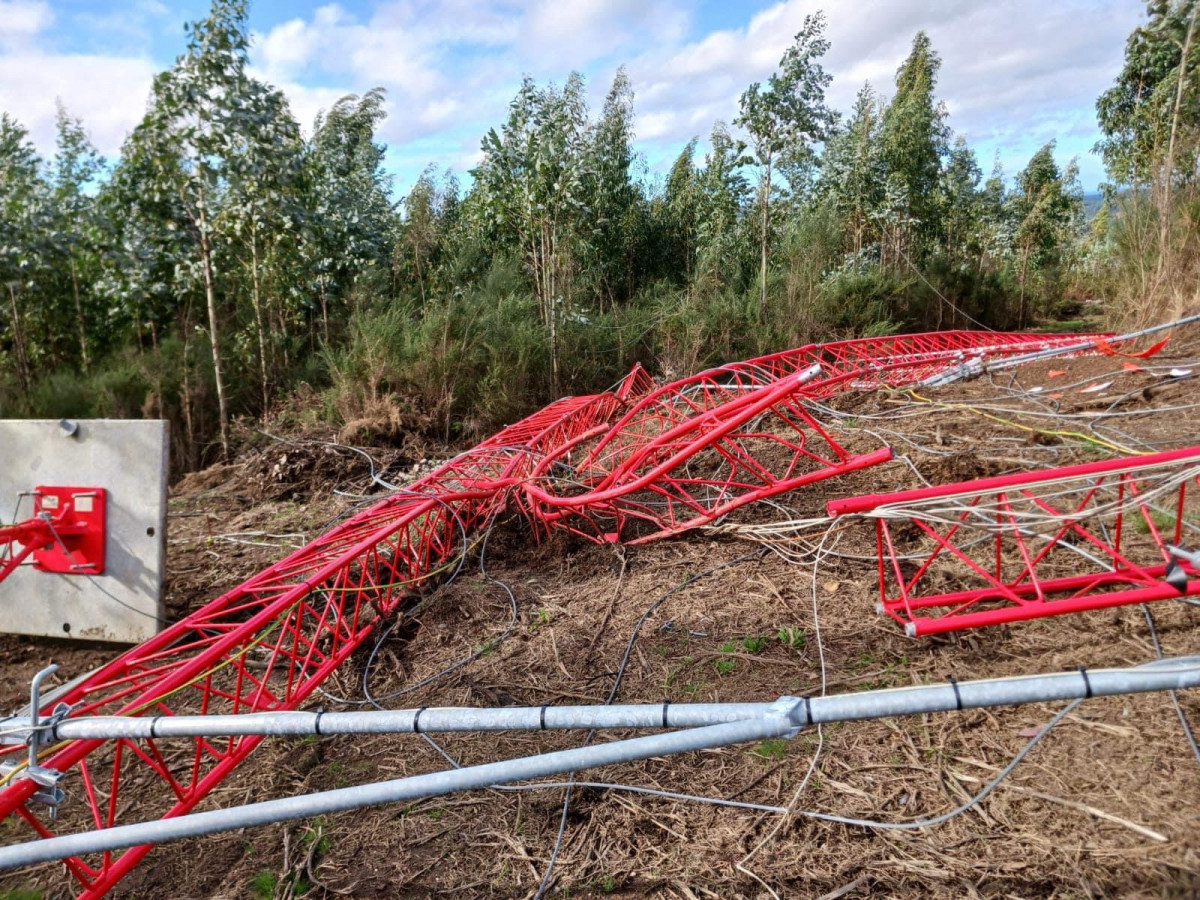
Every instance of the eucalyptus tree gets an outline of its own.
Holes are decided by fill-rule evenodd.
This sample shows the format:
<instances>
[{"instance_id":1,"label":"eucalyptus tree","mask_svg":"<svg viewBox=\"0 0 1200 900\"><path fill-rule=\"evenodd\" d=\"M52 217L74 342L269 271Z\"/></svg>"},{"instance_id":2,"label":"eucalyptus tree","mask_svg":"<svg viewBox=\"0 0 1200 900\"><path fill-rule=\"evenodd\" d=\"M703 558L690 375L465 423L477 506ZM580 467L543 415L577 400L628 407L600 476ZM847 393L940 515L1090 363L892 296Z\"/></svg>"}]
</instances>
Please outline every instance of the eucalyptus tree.
<instances>
[{"instance_id":1,"label":"eucalyptus tree","mask_svg":"<svg viewBox=\"0 0 1200 900\"><path fill-rule=\"evenodd\" d=\"M273 285L267 274L279 257L295 249L298 238L298 227L303 215L303 144L297 124L282 93L250 81L242 102L242 112L255 122L243 141L226 160L220 210L213 223L227 250L227 268L239 264L247 271L263 411L269 408L274 348L268 305L274 305L272 296L264 297L264 291Z\"/></svg>"},{"instance_id":2,"label":"eucalyptus tree","mask_svg":"<svg viewBox=\"0 0 1200 900\"><path fill-rule=\"evenodd\" d=\"M980 245L978 249L977 269L981 272L997 270L1007 264L1012 255L1013 239L1012 206L1008 201L1009 193L1005 174L997 152L990 175L983 183L978 195L978 202L980 225Z\"/></svg>"},{"instance_id":3,"label":"eucalyptus tree","mask_svg":"<svg viewBox=\"0 0 1200 900\"><path fill-rule=\"evenodd\" d=\"M697 278L723 286L740 277L742 262L745 256L745 215L752 191L744 170L753 160L746 152L745 143L731 136L723 122L716 121L709 138L710 148L703 165L696 174L696 204Z\"/></svg>"},{"instance_id":4,"label":"eucalyptus tree","mask_svg":"<svg viewBox=\"0 0 1200 900\"><path fill-rule=\"evenodd\" d=\"M1151 0L1147 5L1147 21L1132 32L1126 45L1125 63L1113 86L1099 97L1096 105L1098 122L1104 135L1096 147L1103 157L1110 176L1119 184L1133 186L1136 195L1140 187L1149 186L1158 211L1158 275L1167 270L1174 254L1170 228L1174 193L1182 185L1196 184L1200 152L1200 0Z\"/></svg>"},{"instance_id":5,"label":"eucalyptus tree","mask_svg":"<svg viewBox=\"0 0 1200 900\"><path fill-rule=\"evenodd\" d=\"M699 138L693 137L676 158L669 171L661 198L657 198L653 206L663 239L663 248L667 257L664 268L673 280L681 281L689 288L694 274L698 239L699 217L699 196L698 175L694 161Z\"/></svg>"},{"instance_id":6,"label":"eucalyptus tree","mask_svg":"<svg viewBox=\"0 0 1200 900\"><path fill-rule=\"evenodd\" d=\"M760 237L761 262L760 275L760 320L765 316L766 307L768 249L770 230L769 216L773 166L779 157L786 155L796 167L814 158L813 145L825 138L835 117L825 104L825 91L833 77L824 71L819 60L829 49L829 43L824 37L825 20L822 13L806 16L802 27L781 59L777 71L771 74L765 85L755 82L740 97L740 114L734 124L745 129L751 136L757 162L761 168L759 199L761 212Z\"/></svg>"},{"instance_id":7,"label":"eucalyptus tree","mask_svg":"<svg viewBox=\"0 0 1200 900\"><path fill-rule=\"evenodd\" d=\"M398 218L390 196L391 179L383 167L385 149L376 139L378 127L386 117L384 88L375 88L360 95L347 95L317 117L306 158L307 190L302 254L317 295L324 340L329 343L330 304L344 303L352 287L366 275L376 272L385 273L397 235Z\"/></svg>"},{"instance_id":8,"label":"eucalyptus tree","mask_svg":"<svg viewBox=\"0 0 1200 900\"><path fill-rule=\"evenodd\" d=\"M218 294L219 264L233 255L229 244L236 230L223 227L230 219L245 215L244 192L238 188L250 176L286 166L292 149L285 139L293 126L281 119L287 107L275 91L247 74L248 37L246 0L214 0L209 17L187 27L188 48L169 70L156 77L147 114L126 143L125 161L140 188L136 200L150 216L169 210L179 217L168 224L183 230L188 239L190 253L178 266L183 286L201 285L205 299L209 340L218 405L222 453L229 455L229 402L220 338L223 304Z\"/></svg>"},{"instance_id":9,"label":"eucalyptus tree","mask_svg":"<svg viewBox=\"0 0 1200 900\"><path fill-rule=\"evenodd\" d=\"M1008 200L1014 225L1013 243L1017 259L1020 288L1018 318L1023 324L1028 316L1027 285L1031 272L1057 263L1080 224L1082 212L1082 192L1079 186L1077 165L1073 160L1064 170L1060 170L1053 156L1054 145L1052 141L1035 152L1027 165L1017 177L1016 189Z\"/></svg>"},{"instance_id":10,"label":"eucalyptus tree","mask_svg":"<svg viewBox=\"0 0 1200 900\"><path fill-rule=\"evenodd\" d=\"M29 339L24 296L37 289L39 280L45 273L49 231L48 189L40 173L41 161L23 126L6 113L0 113L0 287L6 294L7 341L0 331L0 348L9 356L25 397L29 395L38 350Z\"/></svg>"},{"instance_id":11,"label":"eucalyptus tree","mask_svg":"<svg viewBox=\"0 0 1200 900\"><path fill-rule=\"evenodd\" d=\"M453 172L447 171L439 179L436 165L430 165L423 172L402 202L403 220L398 233L393 268L398 284L401 275L416 284L422 306L426 305L433 290L435 273L442 267L459 210L459 182Z\"/></svg>"},{"instance_id":12,"label":"eucalyptus tree","mask_svg":"<svg viewBox=\"0 0 1200 900\"><path fill-rule=\"evenodd\" d=\"M633 90L624 67L619 67L608 93L600 116L593 129L586 162L591 178L591 189L588 203L594 227L587 245L589 251L586 262L592 270L602 296L614 302L619 292L627 299L632 293L632 279L639 265L637 243L645 231L638 217L640 194L631 177L631 170L635 157L633 146Z\"/></svg>"},{"instance_id":13,"label":"eucalyptus tree","mask_svg":"<svg viewBox=\"0 0 1200 900\"><path fill-rule=\"evenodd\" d=\"M939 215L942 233L942 245L948 259L955 264L977 258L981 240L982 211L979 189L982 173L974 153L960 135L949 153L946 165L941 175L939 191Z\"/></svg>"},{"instance_id":14,"label":"eucalyptus tree","mask_svg":"<svg viewBox=\"0 0 1200 900\"><path fill-rule=\"evenodd\" d=\"M104 161L91 142L80 120L70 115L60 101L57 105L56 126L56 153L51 166L51 201L60 251L66 258L78 343L80 368L86 373L90 364L88 337L92 297L84 298L85 287L81 287L81 268L92 270L97 246L105 237L99 233L103 225L97 217L97 203L94 195L87 192L104 169Z\"/></svg>"},{"instance_id":15,"label":"eucalyptus tree","mask_svg":"<svg viewBox=\"0 0 1200 900\"><path fill-rule=\"evenodd\" d=\"M582 249L582 239L594 226L587 203L590 192L590 174L587 163L590 138L583 78L573 72L561 89L553 85L541 89L527 76L510 106L509 117L499 133L491 128L482 141L483 160L474 172L485 214L501 243L515 246L532 280L539 305L541 322L548 332L551 358L551 387L556 396L560 391L560 320L571 308L575 276Z\"/></svg>"},{"instance_id":16,"label":"eucalyptus tree","mask_svg":"<svg viewBox=\"0 0 1200 900\"><path fill-rule=\"evenodd\" d=\"M910 54L897 70L896 91L883 115L880 134L880 145L889 180L888 191L892 198L898 240L895 249L899 256L908 257L905 245L912 249L925 249L938 234L938 188L942 158L947 154L949 133L945 106L933 97L941 61L924 32L920 30L914 38Z\"/></svg>"},{"instance_id":17,"label":"eucalyptus tree","mask_svg":"<svg viewBox=\"0 0 1200 900\"><path fill-rule=\"evenodd\" d=\"M1124 65L1113 86L1100 95L1096 102L1097 118L1104 136L1095 147L1103 157L1110 176L1118 183L1136 186L1161 177L1165 168L1172 178L1195 178L1200 124L1200 87L1194 74L1200 66L1200 36L1197 32L1200 0L1153 0L1147 3L1147 22L1133 30L1126 44Z\"/></svg>"},{"instance_id":18,"label":"eucalyptus tree","mask_svg":"<svg viewBox=\"0 0 1200 900\"><path fill-rule=\"evenodd\" d=\"M874 226L876 214L882 203L886 181L886 171L879 141L883 104L869 83L859 90L849 120L838 127L829 138L822 156L820 176L817 183L817 202L828 205L836 212L849 252L859 255L874 242Z\"/></svg>"}]
</instances>

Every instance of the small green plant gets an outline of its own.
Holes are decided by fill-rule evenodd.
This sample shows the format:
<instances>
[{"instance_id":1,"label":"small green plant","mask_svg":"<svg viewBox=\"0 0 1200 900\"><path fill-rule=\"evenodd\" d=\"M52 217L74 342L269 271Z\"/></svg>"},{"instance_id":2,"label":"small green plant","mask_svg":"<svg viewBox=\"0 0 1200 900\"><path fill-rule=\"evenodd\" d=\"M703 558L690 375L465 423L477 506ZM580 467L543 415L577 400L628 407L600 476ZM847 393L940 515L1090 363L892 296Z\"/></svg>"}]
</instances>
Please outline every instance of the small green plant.
<instances>
[{"instance_id":1,"label":"small green plant","mask_svg":"<svg viewBox=\"0 0 1200 900\"><path fill-rule=\"evenodd\" d=\"M21 888L7 890L0 894L0 900L42 900L43 896L42 892L35 889Z\"/></svg>"},{"instance_id":2,"label":"small green plant","mask_svg":"<svg viewBox=\"0 0 1200 900\"><path fill-rule=\"evenodd\" d=\"M301 838L306 847L315 847L314 854L318 858L328 852L331 846L331 841L328 835L324 833L325 821L323 817L316 817L312 822L311 826L304 831Z\"/></svg>"},{"instance_id":3,"label":"small green plant","mask_svg":"<svg viewBox=\"0 0 1200 900\"><path fill-rule=\"evenodd\" d=\"M868 651L863 651L851 664L852 668L856 669L864 669L870 667L876 660L874 654Z\"/></svg>"},{"instance_id":4,"label":"small green plant","mask_svg":"<svg viewBox=\"0 0 1200 900\"><path fill-rule=\"evenodd\" d=\"M252 877L250 886L252 895L258 900L272 900L279 885L279 878L275 873L263 870Z\"/></svg>"},{"instance_id":5,"label":"small green plant","mask_svg":"<svg viewBox=\"0 0 1200 900\"><path fill-rule=\"evenodd\" d=\"M783 759L786 753L787 742L781 738L770 738L763 741L754 749L753 753L761 758L778 761Z\"/></svg>"},{"instance_id":6,"label":"small green plant","mask_svg":"<svg viewBox=\"0 0 1200 900\"><path fill-rule=\"evenodd\" d=\"M799 650L806 646L808 638L807 631L803 627L786 626L782 626L777 630L776 639L785 646L795 650Z\"/></svg>"},{"instance_id":7,"label":"small green plant","mask_svg":"<svg viewBox=\"0 0 1200 900\"><path fill-rule=\"evenodd\" d=\"M742 645L747 652L754 654L761 652L767 645L768 640L766 636L748 636L742 639Z\"/></svg>"},{"instance_id":8,"label":"small green plant","mask_svg":"<svg viewBox=\"0 0 1200 900\"><path fill-rule=\"evenodd\" d=\"M544 626L550 623L550 615L548 609L542 608L538 610L535 621L529 625L528 631L531 635L536 633Z\"/></svg>"},{"instance_id":9,"label":"small green plant","mask_svg":"<svg viewBox=\"0 0 1200 900\"><path fill-rule=\"evenodd\" d=\"M426 815L431 819L435 821L440 821L443 817L445 813L445 809L436 807L426 811Z\"/></svg>"},{"instance_id":10,"label":"small green plant","mask_svg":"<svg viewBox=\"0 0 1200 900\"><path fill-rule=\"evenodd\" d=\"M728 675L736 669L737 659L719 659L714 662L715 671L720 675ZM736 641L727 641L719 646L718 651L723 654L732 654L737 651L738 645Z\"/></svg>"},{"instance_id":11,"label":"small green plant","mask_svg":"<svg viewBox=\"0 0 1200 900\"><path fill-rule=\"evenodd\" d=\"M605 894L611 894L615 892L617 885L616 879L610 875L606 875L601 881L600 886L601 892Z\"/></svg>"}]
</instances>

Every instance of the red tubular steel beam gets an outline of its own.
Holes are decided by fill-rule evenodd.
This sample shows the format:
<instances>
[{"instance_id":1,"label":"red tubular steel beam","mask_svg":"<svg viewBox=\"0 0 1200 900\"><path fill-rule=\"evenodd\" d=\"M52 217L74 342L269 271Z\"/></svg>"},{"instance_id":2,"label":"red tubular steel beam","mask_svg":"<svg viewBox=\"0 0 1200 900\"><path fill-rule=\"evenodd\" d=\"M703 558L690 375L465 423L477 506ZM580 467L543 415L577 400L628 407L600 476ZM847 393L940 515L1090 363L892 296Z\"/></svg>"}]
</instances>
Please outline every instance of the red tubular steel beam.
<instances>
[{"instance_id":1,"label":"red tubular steel beam","mask_svg":"<svg viewBox=\"0 0 1200 900\"><path fill-rule=\"evenodd\" d=\"M803 402L840 392L912 382L970 359L1007 356L1079 340L1078 336L1048 336L957 331L816 344L714 369L658 388L639 367L609 393L560 399L441 466L435 472L339 524L316 540L96 671L54 700L74 705L80 713L165 716L181 712L221 713L295 709L424 582L453 565L470 534L511 503L529 516L536 535L558 527L595 539L650 540L713 521L738 506L888 458L888 448L853 457L809 414ZM118 824L128 803L130 781L137 783L137 819L187 813L247 757L260 737L219 739L196 739L185 753L161 751L156 741L75 741L44 749L38 764L69 774L77 782L71 792L97 829ZM0 762L14 764L0 778L0 817L15 813L43 837L53 833L33 797L38 785L22 776L23 746L0 747ZM84 897L100 897L135 866L150 846L65 863ZM798 373L820 364L822 376L805 383Z\"/></svg>"},{"instance_id":2,"label":"red tubular steel beam","mask_svg":"<svg viewBox=\"0 0 1200 900\"><path fill-rule=\"evenodd\" d=\"M1200 445L1166 452L891 493L840 499L826 504L831 517L860 515L875 521L880 611L902 624L911 637L1200 594L1200 574L1189 560L1176 557L1169 548L1200 539ZM948 592L940 586L948 581L965 587Z\"/></svg>"}]
</instances>

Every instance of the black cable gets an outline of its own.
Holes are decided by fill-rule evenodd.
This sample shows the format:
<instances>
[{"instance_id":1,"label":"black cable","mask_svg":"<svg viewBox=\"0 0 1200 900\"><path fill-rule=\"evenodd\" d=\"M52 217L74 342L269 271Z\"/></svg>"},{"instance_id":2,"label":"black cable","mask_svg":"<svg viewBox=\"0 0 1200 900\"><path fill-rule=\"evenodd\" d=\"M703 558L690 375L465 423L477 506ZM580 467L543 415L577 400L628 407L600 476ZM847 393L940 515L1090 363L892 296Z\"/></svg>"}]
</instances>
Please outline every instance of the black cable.
<instances>
[{"instance_id":1,"label":"black cable","mask_svg":"<svg viewBox=\"0 0 1200 900\"><path fill-rule=\"evenodd\" d=\"M716 565L689 577L653 600L634 626L616 673L613 684L604 705L611 705L616 697L637 638L645 622L668 598L697 581L716 572L756 557L761 559L769 550L764 549L753 551ZM531 900L542 900L549 886L551 876L562 845L576 773L572 771L569 775L557 834L550 858L538 889ZM596 729L591 729L581 746L588 746L596 733Z\"/></svg>"},{"instance_id":2,"label":"black cable","mask_svg":"<svg viewBox=\"0 0 1200 900\"><path fill-rule=\"evenodd\" d=\"M515 594L506 583L489 575L486 570L485 561L487 545L499 515L499 508L483 534L480 551L480 573L486 579L501 586L508 595L511 607L510 620L500 635L484 643L478 650L436 673L421 680L385 695L376 697L370 692L370 673L379 650L387 639L404 618L399 618L380 636L372 650L363 671L362 685L365 701L379 709L384 709L380 702L393 699L421 688L472 662L494 648L510 634L517 620L518 610ZM454 580L462 569L462 559L448 583Z\"/></svg>"},{"instance_id":3,"label":"black cable","mask_svg":"<svg viewBox=\"0 0 1200 900\"><path fill-rule=\"evenodd\" d=\"M1085 666L1081 663L1078 667L1078 671L1084 681L1085 691L1084 699L1090 699L1094 696L1091 684Z\"/></svg>"},{"instance_id":4,"label":"black cable","mask_svg":"<svg viewBox=\"0 0 1200 900\"><path fill-rule=\"evenodd\" d=\"M1172 690L1167 692L1170 700L1173 705L1188 745L1199 764L1200 762L1200 749L1190 724L1178 700L1176 692ZM1154 622L1153 617L1147 604L1143 603L1140 605L1147 623L1152 643L1159 660L1163 659L1163 653Z\"/></svg>"}]
</instances>

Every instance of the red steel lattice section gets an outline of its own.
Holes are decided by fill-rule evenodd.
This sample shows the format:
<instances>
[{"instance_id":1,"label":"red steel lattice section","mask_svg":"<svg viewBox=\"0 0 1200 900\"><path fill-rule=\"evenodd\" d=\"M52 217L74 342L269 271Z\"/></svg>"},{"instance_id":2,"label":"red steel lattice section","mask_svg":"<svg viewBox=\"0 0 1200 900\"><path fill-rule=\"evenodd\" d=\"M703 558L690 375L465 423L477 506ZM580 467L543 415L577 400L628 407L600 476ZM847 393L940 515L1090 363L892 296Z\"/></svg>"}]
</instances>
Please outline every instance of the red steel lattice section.
<instances>
[{"instance_id":1,"label":"red steel lattice section","mask_svg":"<svg viewBox=\"0 0 1200 900\"><path fill-rule=\"evenodd\" d=\"M907 635L918 636L1136 603L1200 594L1200 577L1194 555L1174 549L1200 538L1200 445L1170 452L984 479L889 494L870 495L829 502L830 516L859 515L874 519L880 596L878 610L904 625Z\"/></svg>"}]
</instances>

